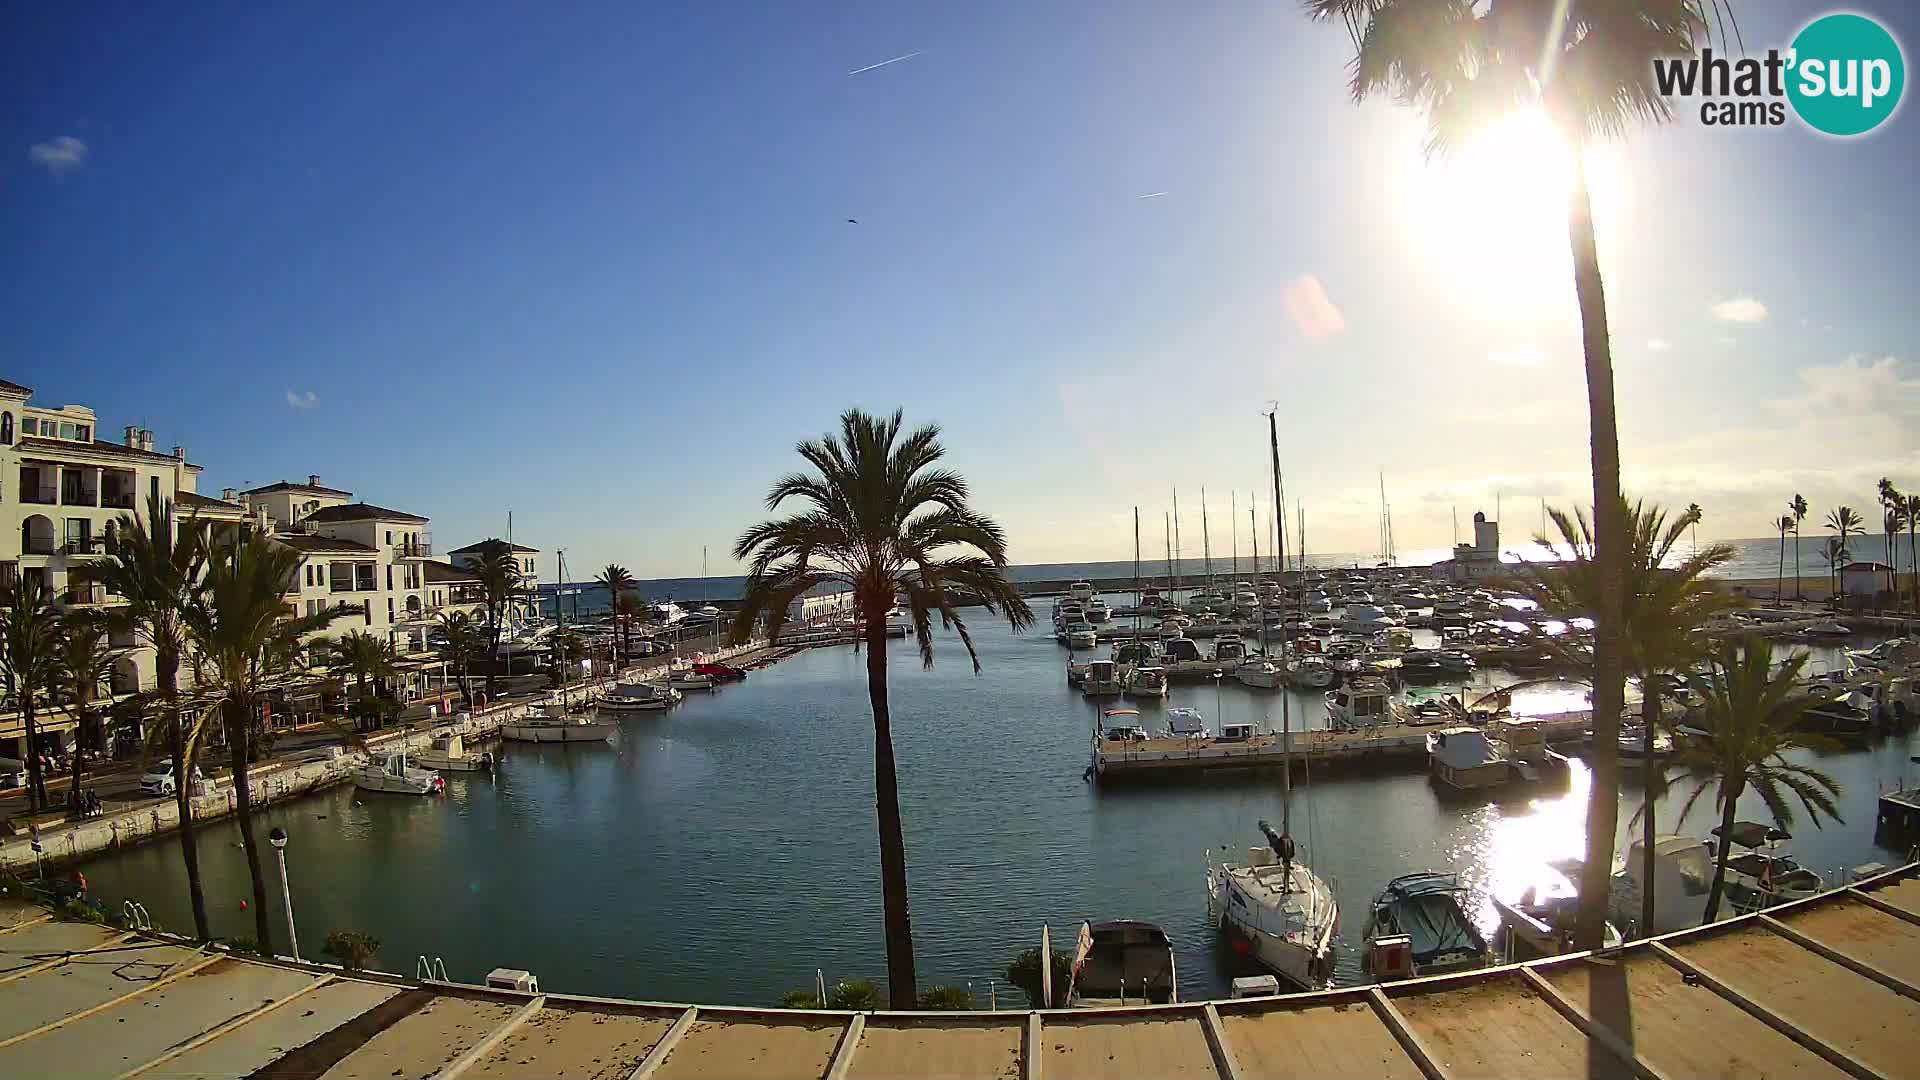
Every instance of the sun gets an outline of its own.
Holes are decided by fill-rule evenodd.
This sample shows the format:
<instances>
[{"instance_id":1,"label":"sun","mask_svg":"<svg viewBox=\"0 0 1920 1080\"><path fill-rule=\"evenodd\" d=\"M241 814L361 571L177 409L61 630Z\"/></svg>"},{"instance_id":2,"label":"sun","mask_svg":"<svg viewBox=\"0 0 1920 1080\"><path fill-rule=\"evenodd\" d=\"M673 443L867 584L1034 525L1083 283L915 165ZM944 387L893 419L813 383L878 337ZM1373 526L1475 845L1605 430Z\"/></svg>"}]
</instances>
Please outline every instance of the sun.
<instances>
[{"instance_id":1,"label":"sun","mask_svg":"<svg viewBox=\"0 0 1920 1080\"><path fill-rule=\"evenodd\" d=\"M1482 299L1489 309L1518 313L1516 302L1542 302L1571 296L1571 263L1568 246L1567 213L1574 161L1568 145L1538 109L1523 109L1501 118L1468 142L1433 157L1413 153L1404 181L1410 238L1434 275ZM1613 198L1611 154L1589 148L1587 159L1589 185L1597 210Z\"/></svg>"}]
</instances>

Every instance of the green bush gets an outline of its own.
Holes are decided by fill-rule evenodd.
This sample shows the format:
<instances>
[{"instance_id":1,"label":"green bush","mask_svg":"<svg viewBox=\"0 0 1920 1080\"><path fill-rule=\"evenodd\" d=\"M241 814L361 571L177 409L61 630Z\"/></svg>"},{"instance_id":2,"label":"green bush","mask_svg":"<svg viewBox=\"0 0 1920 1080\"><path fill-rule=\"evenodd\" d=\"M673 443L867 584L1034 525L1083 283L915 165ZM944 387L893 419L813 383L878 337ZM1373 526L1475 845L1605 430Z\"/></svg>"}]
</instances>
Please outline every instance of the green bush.
<instances>
[{"instance_id":1,"label":"green bush","mask_svg":"<svg viewBox=\"0 0 1920 1080\"><path fill-rule=\"evenodd\" d=\"M844 980L837 983L829 993L828 1008L851 1011L873 1011L883 1007L883 999L877 986L869 980Z\"/></svg>"},{"instance_id":2,"label":"green bush","mask_svg":"<svg viewBox=\"0 0 1920 1080\"><path fill-rule=\"evenodd\" d=\"M232 953L239 954L259 955L261 951L258 941L250 936L230 938L227 945Z\"/></svg>"},{"instance_id":3,"label":"green bush","mask_svg":"<svg viewBox=\"0 0 1920 1080\"><path fill-rule=\"evenodd\" d=\"M1052 957L1052 985L1054 1000L1050 1005L1042 1001L1042 984L1039 947L1033 947L1022 952L1006 969L1006 977L1009 982L1026 993L1031 1006L1037 1008L1065 1006L1068 987L1072 973L1072 959L1070 954L1056 950Z\"/></svg>"},{"instance_id":4,"label":"green bush","mask_svg":"<svg viewBox=\"0 0 1920 1080\"><path fill-rule=\"evenodd\" d=\"M104 914L85 899L77 896L68 899L59 910L60 917L70 920L102 924L106 922Z\"/></svg>"},{"instance_id":5,"label":"green bush","mask_svg":"<svg viewBox=\"0 0 1920 1080\"><path fill-rule=\"evenodd\" d=\"M939 1011L963 1011L975 1009L975 1005L972 994L964 987L935 985L922 992L919 998L918 1005L920 1009Z\"/></svg>"},{"instance_id":6,"label":"green bush","mask_svg":"<svg viewBox=\"0 0 1920 1080\"><path fill-rule=\"evenodd\" d=\"M363 931L349 930L334 930L326 937L321 951L324 955L334 958L348 971L358 971L366 968L379 952L380 942Z\"/></svg>"},{"instance_id":7,"label":"green bush","mask_svg":"<svg viewBox=\"0 0 1920 1080\"><path fill-rule=\"evenodd\" d=\"M783 995L780 1002L781 1008L813 1010L824 1008L816 994L811 990L796 989L788 992Z\"/></svg>"}]
</instances>

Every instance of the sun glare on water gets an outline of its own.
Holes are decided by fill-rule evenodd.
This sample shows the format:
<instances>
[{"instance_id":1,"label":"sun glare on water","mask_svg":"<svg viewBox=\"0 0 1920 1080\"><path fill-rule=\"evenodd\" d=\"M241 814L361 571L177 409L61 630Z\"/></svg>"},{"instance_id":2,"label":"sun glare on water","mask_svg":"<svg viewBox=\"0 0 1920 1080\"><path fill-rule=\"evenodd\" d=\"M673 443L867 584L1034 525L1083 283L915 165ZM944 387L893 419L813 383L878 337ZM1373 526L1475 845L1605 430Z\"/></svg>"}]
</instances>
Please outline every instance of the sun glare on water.
<instances>
[{"instance_id":1,"label":"sun glare on water","mask_svg":"<svg viewBox=\"0 0 1920 1080\"><path fill-rule=\"evenodd\" d=\"M1405 178L1410 239L1436 278L1478 298L1490 310L1525 315L1524 305L1571 298L1571 275L1566 214L1574 161L1567 145L1539 110L1522 110L1497 121L1473 140L1431 157L1412 150ZM1606 146L1589 146L1587 154L1588 181L1600 225L1616 194L1611 154Z\"/></svg>"}]
</instances>

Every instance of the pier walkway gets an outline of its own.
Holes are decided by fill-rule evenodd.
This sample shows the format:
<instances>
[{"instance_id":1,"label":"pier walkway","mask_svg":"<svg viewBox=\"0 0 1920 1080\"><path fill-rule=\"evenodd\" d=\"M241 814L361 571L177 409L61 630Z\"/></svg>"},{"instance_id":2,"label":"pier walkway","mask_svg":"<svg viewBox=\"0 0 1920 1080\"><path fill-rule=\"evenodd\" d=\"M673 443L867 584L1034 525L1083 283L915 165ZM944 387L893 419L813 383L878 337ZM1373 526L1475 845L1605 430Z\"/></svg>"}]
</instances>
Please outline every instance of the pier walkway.
<instances>
[{"instance_id":1,"label":"pier walkway","mask_svg":"<svg viewBox=\"0 0 1920 1080\"><path fill-rule=\"evenodd\" d=\"M840 1013L675 1004L506 991L290 962L243 959L171 939L55 920L30 907L0 911L0 1076L330 1078L549 1076L638 1080L710 1077L997 1077L1024 1080L1146 1076L1207 1078L1364 1077L1453 1080L1484 1076L1681 1078L1693 1076L1891 1078L1915 1075L1920 1051L1920 869L1918 864L1804 901L1615 950L1386 985L1242 1000L1104 1009L954 1013Z\"/></svg>"}]
</instances>

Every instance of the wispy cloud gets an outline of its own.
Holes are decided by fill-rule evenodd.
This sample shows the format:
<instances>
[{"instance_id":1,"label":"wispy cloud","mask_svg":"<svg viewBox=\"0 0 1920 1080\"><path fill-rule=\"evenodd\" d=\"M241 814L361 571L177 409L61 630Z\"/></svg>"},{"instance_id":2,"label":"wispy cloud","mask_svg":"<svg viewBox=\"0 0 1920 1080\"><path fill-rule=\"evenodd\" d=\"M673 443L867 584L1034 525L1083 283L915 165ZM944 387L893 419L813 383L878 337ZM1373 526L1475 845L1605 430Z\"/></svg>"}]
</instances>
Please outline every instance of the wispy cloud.
<instances>
[{"instance_id":1,"label":"wispy cloud","mask_svg":"<svg viewBox=\"0 0 1920 1080\"><path fill-rule=\"evenodd\" d=\"M1322 342L1343 332L1346 326L1343 314L1331 299L1321 281L1314 274L1305 274L1288 283L1282 291L1282 305L1302 336L1315 343Z\"/></svg>"},{"instance_id":2,"label":"wispy cloud","mask_svg":"<svg viewBox=\"0 0 1920 1080\"><path fill-rule=\"evenodd\" d=\"M1655 337L1648 340L1646 346L1649 351L1656 352L1663 352L1668 351L1672 348L1670 342L1663 338Z\"/></svg>"},{"instance_id":3,"label":"wispy cloud","mask_svg":"<svg viewBox=\"0 0 1920 1080\"><path fill-rule=\"evenodd\" d=\"M1136 199L1150 199L1162 197L1170 193L1166 191L1155 191L1136 196Z\"/></svg>"},{"instance_id":4,"label":"wispy cloud","mask_svg":"<svg viewBox=\"0 0 1920 1080\"><path fill-rule=\"evenodd\" d=\"M53 175L59 175L79 169L84 165L88 152L86 143L76 137L63 135L44 142L34 144L27 150L30 161L44 168Z\"/></svg>"},{"instance_id":5,"label":"wispy cloud","mask_svg":"<svg viewBox=\"0 0 1920 1080\"><path fill-rule=\"evenodd\" d=\"M907 54L903 54L883 61L850 70L847 74L851 76L858 75L891 65L916 58L924 54L925 50L916 50Z\"/></svg>"},{"instance_id":6,"label":"wispy cloud","mask_svg":"<svg viewBox=\"0 0 1920 1080\"><path fill-rule=\"evenodd\" d=\"M291 407L297 409L311 409L318 405L317 395L313 390L299 391L288 389L285 393L286 402Z\"/></svg>"},{"instance_id":7,"label":"wispy cloud","mask_svg":"<svg viewBox=\"0 0 1920 1080\"><path fill-rule=\"evenodd\" d=\"M1710 310L1714 317L1722 321L1749 324L1763 322L1768 316L1768 311L1764 304L1752 297L1740 297L1715 303Z\"/></svg>"}]
</instances>

